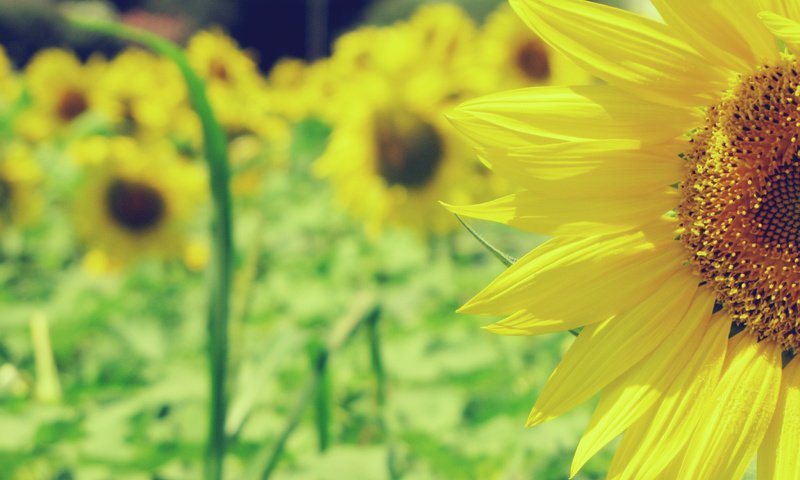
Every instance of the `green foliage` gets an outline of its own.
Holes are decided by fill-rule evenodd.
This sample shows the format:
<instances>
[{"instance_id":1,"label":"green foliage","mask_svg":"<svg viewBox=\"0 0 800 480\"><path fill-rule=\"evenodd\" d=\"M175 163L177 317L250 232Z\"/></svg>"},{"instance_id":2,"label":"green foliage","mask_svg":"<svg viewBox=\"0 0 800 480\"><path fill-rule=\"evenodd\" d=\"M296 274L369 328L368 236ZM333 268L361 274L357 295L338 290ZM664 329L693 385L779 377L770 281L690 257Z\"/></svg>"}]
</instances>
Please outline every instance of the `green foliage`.
<instances>
[{"instance_id":1,"label":"green foliage","mask_svg":"<svg viewBox=\"0 0 800 480\"><path fill-rule=\"evenodd\" d=\"M589 416L585 408L531 431L522 427L533 399L572 337L565 334L533 339L495 337L477 328L489 320L454 314L455 309L504 267L463 229L449 238L432 243L407 232L389 231L379 239L369 240L356 223L339 211L326 187L304 171L271 173L259 201L237 204L237 275L252 271L247 291L236 289L234 299L248 304L232 326L227 478L248 478L249 469L278 439L313 373L306 347L327 341L361 294L369 294L381 304L380 321L361 330L329 360L324 386L301 418L276 466L274 478L335 478L336 472L353 479L353 465L364 478L389 478L389 464L398 478L564 478L578 437ZM206 429L207 387L203 314L207 298L204 277L175 264L140 263L122 273L97 279L69 260L60 271L43 268L34 249L29 259L13 256L0 263L5 332L0 341L0 364L14 365L28 391L18 396L0 388L0 431L15 434L0 436L0 472L15 472L16 478L197 478L201 475ZM56 405L37 402L32 394L35 371L28 322L33 311L44 311L49 319L53 348L64 396ZM522 254L543 239L481 223L480 230L497 247L516 256ZM312 151L325 142L326 130L313 123L296 130L295 151ZM603 451L578 478L600 478L610 456ZM27 239L34 246L60 231L58 222Z\"/></svg>"}]
</instances>

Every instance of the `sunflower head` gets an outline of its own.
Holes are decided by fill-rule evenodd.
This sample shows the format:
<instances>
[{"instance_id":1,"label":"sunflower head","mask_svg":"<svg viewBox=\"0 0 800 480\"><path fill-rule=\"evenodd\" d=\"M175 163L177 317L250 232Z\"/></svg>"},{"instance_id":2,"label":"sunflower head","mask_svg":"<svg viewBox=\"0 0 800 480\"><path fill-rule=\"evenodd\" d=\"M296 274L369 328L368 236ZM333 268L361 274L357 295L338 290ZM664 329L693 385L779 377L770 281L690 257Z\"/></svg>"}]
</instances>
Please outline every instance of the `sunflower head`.
<instances>
[{"instance_id":1,"label":"sunflower head","mask_svg":"<svg viewBox=\"0 0 800 480\"><path fill-rule=\"evenodd\" d=\"M763 337L770 337L789 349L798 350L800 338L795 320L800 314L800 172L798 145L800 64L793 60L783 60L778 63L761 67L755 72L742 76L722 101L708 109L706 123L693 137L693 148L687 151L688 171L682 186L682 201L678 209L683 229L682 237L701 276L715 288L722 303L731 309L734 319L746 325Z\"/></svg>"},{"instance_id":2,"label":"sunflower head","mask_svg":"<svg viewBox=\"0 0 800 480\"><path fill-rule=\"evenodd\" d=\"M165 258L179 258L185 245L188 232L203 196L203 172L198 165L187 163L179 158L172 145L165 143L142 144L129 137L91 137L77 142L72 151L87 171L88 177L82 187L76 192L75 205L76 222L79 232L90 251L101 252L114 264L121 265L133 259L149 256Z\"/></svg>"},{"instance_id":3,"label":"sunflower head","mask_svg":"<svg viewBox=\"0 0 800 480\"><path fill-rule=\"evenodd\" d=\"M212 84L223 85L234 89L243 82L249 82L258 76L257 66L251 56L241 50L235 41L220 30L201 31L190 39L186 49L191 64L198 72Z\"/></svg>"},{"instance_id":4,"label":"sunflower head","mask_svg":"<svg viewBox=\"0 0 800 480\"><path fill-rule=\"evenodd\" d=\"M507 4L503 4L488 17L479 34L477 52L485 69L495 77L492 83L506 88L553 83L553 84L586 84L592 79L584 70L578 67L564 55L557 50L546 44L544 40L530 30Z\"/></svg>"},{"instance_id":5,"label":"sunflower head","mask_svg":"<svg viewBox=\"0 0 800 480\"><path fill-rule=\"evenodd\" d=\"M74 121L97 106L97 92L95 88L106 67L106 62L98 57L91 58L88 63L82 64L72 52L56 49L50 49L39 52L26 67L24 74L32 105L20 117L17 125L22 135L33 140L40 140L60 132Z\"/></svg>"},{"instance_id":6,"label":"sunflower head","mask_svg":"<svg viewBox=\"0 0 800 480\"><path fill-rule=\"evenodd\" d=\"M598 395L600 400L576 451L570 477L614 439L622 435L608 478L742 478L755 456L759 480L798 477L800 383L800 195L800 10L795 1L749 0L733 3L678 0L651 0L663 22L597 3L579 0L509 0L514 10L545 43L606 83L579 87L532 87L492 95L463 104L452 119L471 138L496 172L514 179L523 191L480 205L453 209L457 212L554 236L516 262L463 307L463 311L506 317L486 329L507 335L535 335L583 327L544 387L527 421L530 427L552 419Z\"/></svg>"},{"instance_id":7,"label":"sunflower head","mask_svg":"<svg viewBox=\"0 0 800 480\"><path fill-rule=\"evenodd\" d=\"M177 123L181 110L188 109L188 104L186 90L180 73L174 64L141 49L128 49L111 60L93 88L97 101L97 108L108 118L119 126L121 131L160 135L164 135Z\"/></svg>"}]
</instances>

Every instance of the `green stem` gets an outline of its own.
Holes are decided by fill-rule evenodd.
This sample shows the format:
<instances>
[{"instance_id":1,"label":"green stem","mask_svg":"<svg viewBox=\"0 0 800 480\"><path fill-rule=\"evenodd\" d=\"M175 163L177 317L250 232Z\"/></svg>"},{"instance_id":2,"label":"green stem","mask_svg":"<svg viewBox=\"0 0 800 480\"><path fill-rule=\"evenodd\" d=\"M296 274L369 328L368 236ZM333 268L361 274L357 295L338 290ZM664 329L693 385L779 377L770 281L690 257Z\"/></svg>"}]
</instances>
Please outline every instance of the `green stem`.
<instances>
[{"instance_id":1,"label":"green stem","mask_svg":"<svg viewBox=\"0 0 800 480\"><path fill-rule=\"evenodd\" d=\"M192 69L187 58L179 47L171 42L148 32L108 22L71 19L72 23L81 28L144 44L158 53L170 59L177 65L185 80L193 108L201 120L204 144L204 156L209 168L210 187L213 203L213 216L211 225L212 245L212 257L209 269L209 298L207 328L209 336L208 353L210 372L210 383L209 434L205 470L206 478L210 480L222 479L226 441L224 429L227 404L226 381L228 354L228 319L229 315L233 249L232 232L233 217L231 197L229 189L229 172L227 158L227 139L224 131L217 121L205 92L205 83Z\"/></svg>"},{"instance_id":2,"label":"green stem","mask_svg":"<svg viewBox=\"0 0 800 480\"><path fill-rule=\"evenodd\" d=\"M383 361L382 347L379 326L379 321L381 317L381 313L380 309L376 309L368 318L366 324L370 349L371 366L375 375L376 385L376 400L380 425L382 431L386 439L387 447L387 453L386 458L388 474L390 480L398 480L400 476L397 465L395 441L387 418L386 411L387 394L386 393L386 373Z\"/></svg>"}]
</instances>

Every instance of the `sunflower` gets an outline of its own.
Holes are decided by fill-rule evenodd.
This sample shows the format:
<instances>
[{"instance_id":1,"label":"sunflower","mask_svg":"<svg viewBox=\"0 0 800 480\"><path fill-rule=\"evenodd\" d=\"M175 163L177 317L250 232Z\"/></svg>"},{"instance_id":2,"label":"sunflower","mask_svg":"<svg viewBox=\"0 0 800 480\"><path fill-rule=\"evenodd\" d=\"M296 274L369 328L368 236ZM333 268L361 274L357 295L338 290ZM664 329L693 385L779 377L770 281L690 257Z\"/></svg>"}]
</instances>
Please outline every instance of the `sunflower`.
<instances>
[{"instance_id":1,"label":"sunflower","mask_svg":"<svg viewBox=\"0 0 800 480\"><path fill-rule=\"evenodd\" d=\"M140 257L180 258L187 243L188 229L203 197L203 171L199 165L187 163L178 157L171 144L154 142L142 143L128 137L89 137L73 143L71 153L87 171L87 178L75 195L75 224L93 259L109 257L109 264L119 265Z\"/></svg>"},{"instance_id":2,"label":"sunflower","mask_svg":"<svg viewBox=\"0 0 800 480\"><path fill-rule=\"evenodd\" d=\"M186 50L187 55L192 66L206 82L210 101L220 122L229 133L237 134L246 129L258 117L258 113L254 108L254 97L259 97L265 94L264 82L258 71L257 64L249 53L240 49L234 40L219 30L199 32L189 40Z\"/></svg>"},{"instance_id":3,"label":"sunflower","mask_svg":"<svg viewBox=\"0 0 800 480\"><path fill-rule=\"evenodd\" d=\"M473 100L459 107L452 118L496 172L518 183L524 191L477 206L452 208L455 212L552 235L551 239L516 262L462 308L464 312L507 316L487 329L505 335L533 335L583 328L540 393L527 422L531 427L559 416L599 393L599 403L578 446L570 474L574 475L596 451L624 432L610 467L609 478L741 478L756 453L759 479L798 478L800 438L800 360L794 358L800 344L800 263L798 256L800 217L800 90L800 8L791 0L742 1L735 4L673 0L652 0L665 22L653 21L625 11L579 0L511 0L511 5L529 27L550 46L608 84L600 86L526 88Z\"/></svg>"},{"instance_id":4,"label":"sunflower","mask_svg":"<svg viewBox=\"0 0 800 480\"><path fill-rule=\"evenodd\" d=\"M106 66L106 61L98 57L94 57L84 64L71 52L59 49L48 49L38 53L25 68L24 79L30 98L31 105L18 117L17 128L22 136L32 141L39 141L65 131L73 122L86 113L96 108L97 104L98 92L93 88Z\"/></svg>"},{"instance_id":5,"label":"sunflower","mask_svg":"<svg viewBox=\"0 0 800 480\"><path fill-rule=\"evenodd\" d=\"M179 71L172 62L139 49L129 49L111 60L94 87L97 91L98 110L102 112L122 130L144 134L163 135L189 106L185 87Z\"/></svg>"},{"instance_id":6,"label":"sunflower","mask_svg":"<svg viewBox=\"0 0 800 480\"><path fill-rule=\"evenodd\" d=\"M472 157L466 144L444 119L443 112L461 98L465 90L463 77L449 74L460 61L454 57L468 51L466 42L449 22L443 24L444 31L431 30L431 22L419 22L415 16L410 22L383 28L370 28L347 34L337 42L329 67L332 77L341 80L329 100L328 111L339 113L330 116L333 129L327 149L314 166L316 173L331 180L340 203L365 222L368 232L375 235L387 224L403 225L419 232L429 231L439 233L455 228L457 223L435 204L440 198L468 200L481 183L480 165L476 160L472 166L465 163Z\"/></svg>"},{"instance_id":7,"label":"sunflower","mask_svg":"<svg viewBox=\"0 0 800 480\"><path fill-rule=\"evenodd\" d=\"M480 32L478 51L485 70L495 75L493 82L502 88L512 88L537 85L554 84L580 84L589 83L591 76L573 62L565 55L550 47L527 27L507 4L503 4L488 17Z\"/></svg>"}]
</instances>

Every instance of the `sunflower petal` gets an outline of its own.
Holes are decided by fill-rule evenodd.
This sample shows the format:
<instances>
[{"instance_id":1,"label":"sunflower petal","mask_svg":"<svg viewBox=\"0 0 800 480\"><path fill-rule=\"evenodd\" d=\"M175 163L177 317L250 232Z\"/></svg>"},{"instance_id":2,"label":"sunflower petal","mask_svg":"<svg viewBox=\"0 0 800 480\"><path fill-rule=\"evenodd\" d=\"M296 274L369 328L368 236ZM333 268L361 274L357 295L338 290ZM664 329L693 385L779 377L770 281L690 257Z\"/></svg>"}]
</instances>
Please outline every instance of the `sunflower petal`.
<instances>
[{"instance_id":1,"label":"sunflower petal","mask_svg":"<svg viewBox=\"0 0 800 480\"><path fill-rule=\"evenodd\" d=\"M612 461L608 475L609 479L661 478L665 470L686 445L695 427L699 410L698 406L708 401L718 381L726 353L730 323L729 317L717 318L725 314L718 314L713 319L704 335L701 343L695 350L688 362L666 391L657 406L641 417L626 431ZM677 478L674 474L663 478Z\"/></svg>"},{"instance_id":2,"label":"sunflower petal","mask_svg":"<svg viewBox=\"0 0 800 480\"><path fill-rule=\"evenodd\" d=\"M652 0L653 4L669 26L673 28L679 36L705 56L735 72L747 71L764 60L776 57L775 45L761 26L757 25L755 15L757 11L750 7L751 2L745 2L733 8L729 5L719 5L713 0Z\"/></svg>"},{"instance_id":3,"label":"sunflower petal","mask_svg":"<svg viewBox=\"0 0 800 480\"><path fill-rule=\"evenodd\" d=\"M466 102L447 115L456 127L482 149L504 152L554 144L569 145L565 148L578 148L586 142L610 142L635 146L658 144L680 137L698 122L693 111L631 98L624 90L610 86L550 87L527 88L489 95ZM637 139L633 145L628 139ZM577 141L577 146L568 144Z\"/></svg>"},{"instance_id":4,"label":"sunflower petal","mask_svg":"<svg viewBox=\"0 0 800 480\"><path fill-rule=\"evenodd\" d=\"M690 361L692 355L701 345L705 332L709 329L716 296L709 290L701 290L695 297L691 306L673 333L650 355L628 372L616 380L605 389L576 451L571 470L571 476L575 475L589 459L651 408L667 390L669 386Z\"/></svg>"},{"instance_id":5,"label":"sunflower petal","mask_svg":"<svg viewBox=\"0 0 800 480\"><path fill-rule=\"evenodd\" d=\"M652 244L641 233L617 236L591 237L585 239L561 238L550 240L516 262L461 308L461 312L477 314L512 315L507 319L487 328L498 333L510 333L509 328L517 334L533 335L569 329L604 320L630 308L659 288L665 279L683 267L674 259L679 257L681 245L673 241L663 245ZM585 291L591 291L592 295L588 298Z\"/></svg>"},{"instance_id":6,"label":"sunflower petal","mask_svg":"<svg viewBox=\"0 0 800 480\"><path fill-rule=\"evenodd\" d=\"M777 403L781 379L781 348L770 341L757 342L755 338L745 333L741 333L732 340L722 376L713 394L714 401L704 406L702 414L703 421L699 422L686 451L679 478L740 478L746 470L765 435Z\"/></svg>"},{"instance_id":7,"label":"sunflower petal","mask_svg":"<svg viewBox=\"0 0 800 480\"><path fill-rule=\"evenodd\" d=\"M591 174L558 181L538 181L529 190L477 205L455 207L447 206L450 210L459 215L502 223L527 231L552 235L577 235L582 236L622 232L638 226L650 223L672 209L678 203L677 192L665 184L659 188L652 186L645 192L637 185L626 185L623 179L615 186L599 183L604 187L590 186L584 177L595 177Z\"/></svg>"},{"instance_id":8,"label":"sunflower petal","mask_svg":"<svg viewBox=\"0 0 800 480\"><path fill-rule=\"evenodd\" d=\"M780 395L773 419L759 450L757 456L759 480L777 480L796 479L800 478L800 422L800 417L797 413L800 409L800 361L793 359L783 371L782 385Z\"/></svg>"},{"instance_id":9,"label":"sunflower petal","mask_svg":"<svg viewBox=\"0 0 800 480\"><path fill-rule=\"evenodd\" d=\"M800 53L800 23L797 22L771 12L760 12L759 17L772 34L786 43L787 47L795 53Z\"/></svg>"},{"instance_id":10,"label":"sunflower petal","mask_svg":"<svg viewBox=\"0 0 800 480\"><path fill-rule=\"evenodd\" d=\"M678 104L689 106L704 104L713 96L710 92L721 91L725 86L723 73L715 69L683 41L676 38L667 26L629 12L589 2L574 0L510 0L511 5L529 27L552 47L566 55L584 69L611 84L629 88L640 96L673 105Z\"/></svg>"},{"instance_id":11,"label":"sunflower petal","mask_svg":"<svg viewBox=\"0 0 800 480\"><path fill-rule=\"evenodd\" d=\"M745 38L738 34L736 27L715 11L709 0L651 0L653 4L667 24L674 29L679 36L705 56L714 60L734 71L739 71L750 68L755 60L752 52Z\"/></svg>"},{"instance_id":12,"label":"sunflower petal","mask_svg":"<svg viewBox=\"0 0 800 480\"><path fill-rule=\"evenodd\" d=\"M686 271L679 271L667 280L658 291L629 311L607 321L585 327L563 358L543 389L528 419L527 426L536 425L565 413L588 399L627 371L653 351L673 330L686 311L698 287L696 278Z\"/></svg>"}]
</instances>

